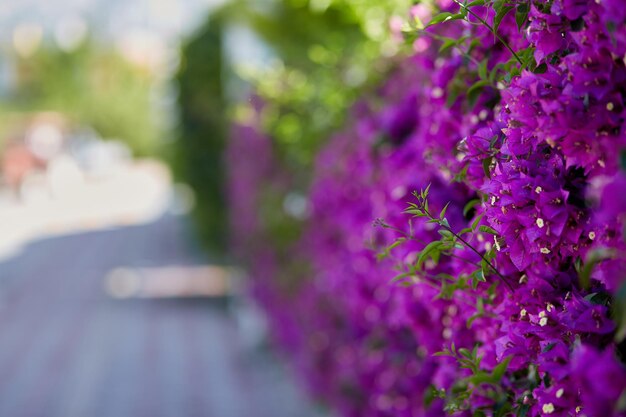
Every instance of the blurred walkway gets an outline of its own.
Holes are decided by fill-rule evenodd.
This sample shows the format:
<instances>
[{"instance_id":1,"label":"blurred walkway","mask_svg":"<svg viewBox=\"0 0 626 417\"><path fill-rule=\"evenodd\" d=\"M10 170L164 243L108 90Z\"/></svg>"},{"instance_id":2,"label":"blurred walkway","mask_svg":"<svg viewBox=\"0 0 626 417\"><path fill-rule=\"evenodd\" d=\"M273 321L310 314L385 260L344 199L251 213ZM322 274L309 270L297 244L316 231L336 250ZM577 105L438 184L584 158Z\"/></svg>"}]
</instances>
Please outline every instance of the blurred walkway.
<instances>
[{"instance_id":1,"label":"blurred walkway","mask_svg":"<svg viewBox=\"0 0 626 417\"><path fill-rule=\"evenodd\" d=\"M135 298L117 299L109 297L104 289L105 276L117 268L158 267L199 265L207 263L189 233L189 226L184 218L166 214L150 223L48 238L27 244L19 255L0 263L0 417L266 417L300 417L319 416L282 365L266 352L242 347L246 334L240 330L225 300L202 298L146 299Z\"/></svg>"}]
</instances>

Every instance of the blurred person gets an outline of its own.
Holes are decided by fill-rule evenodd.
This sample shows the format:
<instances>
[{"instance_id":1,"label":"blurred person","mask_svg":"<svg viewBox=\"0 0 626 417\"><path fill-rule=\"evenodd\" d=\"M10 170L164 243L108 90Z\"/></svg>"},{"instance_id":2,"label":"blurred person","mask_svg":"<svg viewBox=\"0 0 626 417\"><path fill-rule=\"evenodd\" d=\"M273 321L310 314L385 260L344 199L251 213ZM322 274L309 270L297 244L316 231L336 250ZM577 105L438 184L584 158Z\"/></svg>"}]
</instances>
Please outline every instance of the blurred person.
<instances>
[{"instance_id":1,"label":"blurred person","mask_svg":"<svg viewBox=\"0 0 626 417\"><path fill-rule=\"evenodd\" d=\"M46 161L36 156L29 147L21 140L13 138L9 140L2 154L1 161L1 169L3 178L5 183L12 191L18 200L22 200L22 186L28 176L38 171L44 171L46 167Z\"/></svg>"}]
</instances>

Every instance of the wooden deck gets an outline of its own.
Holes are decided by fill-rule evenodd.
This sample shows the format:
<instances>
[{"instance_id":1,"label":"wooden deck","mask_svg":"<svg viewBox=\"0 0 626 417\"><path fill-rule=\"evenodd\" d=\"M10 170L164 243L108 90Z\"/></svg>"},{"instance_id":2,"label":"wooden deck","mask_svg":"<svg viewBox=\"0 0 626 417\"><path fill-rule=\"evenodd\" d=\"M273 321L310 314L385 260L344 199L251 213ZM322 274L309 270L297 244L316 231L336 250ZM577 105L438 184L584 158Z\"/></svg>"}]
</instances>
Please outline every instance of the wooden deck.
<instances>
[{"instance_id":1,"label":"wooden deck","mask_svg":"<svg viewBox=\"0 0 626 417\"><path fill-rule=\"evenodd\" d=\"M151 299L113 299L104 292L104 279L111 270L121 267L157 267L207 264L206 260L193 242L184 218L167 215L150 224L51 238L29 244L19 255L0 264L0 417L304 417L324 415L303 394L283 364L267 351L244 349L236 322L223 301L203 298Z\"/></svg>"}]
</instances>

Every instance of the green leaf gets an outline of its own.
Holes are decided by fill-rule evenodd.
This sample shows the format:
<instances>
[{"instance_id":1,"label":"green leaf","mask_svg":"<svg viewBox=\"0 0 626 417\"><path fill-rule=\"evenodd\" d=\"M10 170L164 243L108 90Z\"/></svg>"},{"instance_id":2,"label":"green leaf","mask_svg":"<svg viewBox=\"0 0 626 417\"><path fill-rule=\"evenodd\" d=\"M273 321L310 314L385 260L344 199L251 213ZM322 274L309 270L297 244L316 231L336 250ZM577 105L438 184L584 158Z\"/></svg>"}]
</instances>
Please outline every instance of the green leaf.
<instances>
[{"instance_id":1,"label":"green leaf","mask_svg":"<svg viewBox=\"0 0 626 417\"><path fill-rule=\"evenodd\" d=\"M494 229L490 227L485 225L481 225L479 228L480 231L494 235L498 235L498 232L494 230Z\"/></svg>"},{"instance_id":2,"label":"green leaf","mask_svg":"<svg viewBox=\"0 0 626 417\"><path fill-rule=\"evenodd\" d=\"M470 330L472 326L474 321L479 318L483 316L482 315L481 313L476 313L467 319L466 323L466 327Z\"/></svg>"},{"instance_id":3,"label":"green leaf","mask_svg":"<svg viewBox=\"0 0 626 417\"><path fill-rule=\"evenodd\" d=\"M546 72L548 67L546 66L548 65L544 62L534 68L533 73L538 74L542 74Z\"/></svg>"},{"instance_id":4,"label":"green leaf","mask_svg":"<svg viewBox=\"0 0 626 417\"><path fill-rule=\"evenodd\" d=\"M419 271L421 268L425 260L430 256L432 256L432 252L437 251L438 253L440 248L442 244L442 242L440 241L432 241L420 252L416 265Z\"/></svg>"},{"instance_id":5,"label":"green leaf","mask_svg":"<svg viewBox=\"0 0 626 417\"><path fill-rule=\"evenodd\" d=\"M472 356L470 350L466 348L459 348L458 351L459 354L469 359L472 359Z\"/></svg>"},{"instance_id":6,"label":"green leaf","mask_svg":"<svg viewBox=\"0 0 626 417\"><path fill-rule=\"evenodd\" d=\"M623 283L618 289L614 295L613 303L611 307L612 319L616 322L617 326L615 334L615 339L617 343L622 342L626 337L626 283Z\"/></svg>"},{"instance_id":7,"label":"green leaf","mask_svg":"<svg viewBox=\"0 0 626 417\"><path fill-rule=\"evenodd\" d=\"M546 353L553 349L556 345L556 343L549 343L542 351L542 353Z\"/></svg>"},{"instance_id":8,"label":"green leaf","mask_svg":"<svg viewBox=\"0 0 626 417\"><path fill-rule=\"evenodd\" d=\"M467 175L467 171L469 167L469 164L465 164L461 170L455 175L452 181L455 182L464 182L466 178Z\"/></svg>"},{"instance_id":9,"label":"green leaf","mask_svg":"<svg viewBox=\"0 0 626 417\"><path fill-rule=\"evenodd\" d=\"M474 290L476 290L480 282L476 276L476 274L472 274L471 281L471 288ZM469 329L469 325L468 323L468 327ZM473 319L472 320L473 322Z\"/></svg>"},{"instance_id":10,"label":"green leaf","mask_svg":"<svg viewBox=\"0 0 626 417\"><path fill-rule=\"evenodd\" d=\"M490 82L492 85L496 84L498 72L502 70L503 68L503 64L501 63L497 63L491 70L488 78Z\"/></svg>"},{"instance_id":11,"label":"green leaf","mask_svg":"<svg viewBox=\"0 0 626 417\"><path fill-rule=\"evenodd\" d=\"M448 207L450 203L451 202L448 202L441 211L439 215L439 217L442 221L443 220Z\"/></svg>"},{"instance_id":12,"label":"green leaf","mask_svg":"<svg viewBox=\"0 0 626 417\"><path fill-rule=\"evenodd\" d=\"M596 293L589 294L583 298L587 300L594 304L599 305L606 306L610 305L611 301L611 295L605 292L598 292Z\"/></svg>"},{"instance_id":13,"label":"green leaf","mask_svg":"<svg viewBox=\"0 0 626 417\"><path fill-rule=\"evenodd\" d=\"M516 9L515 19L519 31L521 31L525 24L527 20L530 8L529 9L529 5L524 3L525 4L519 4Z\"/></svg>"},{"instance_id":14,"label":"green leaf","mask_svg":"<svg viewBox=\"0 0 626 417\"><path fill-rule=\"evenodd\" d=\"M436 266L437 263L438 264L441 254L441 250L434 250L436 251L432 251L430 255L432 260Z\"/></svg>"},{"instance_id":15,"label":"green leaf","mask_svg":"<svg viewBox=\"0 0 626 417\"><path fill-rule=\"evenodd\" d=\"M511 356L508 356L500 363L496 366L492 372L492 375L495 381L495 382L499 382L501 380L505 373L512 358Z\"/></svg>"},{"instance_id":16,"label":"green leaf","mask_svg":"<svg viewBox=\"0 0 626 417\"><path fill-rule=\"evenodd\" d=\"M452 83L452 86L448 88L448 94L446 100L446 107L452 107L459 97L463 91L463 89L455 85L455 83Z\"/></svg>"},{"instance_id":17,"label":"green leaf","mask_svg":"<svg viewBox=\"0 0 626 417\"><path fill-rule=\"evenodd\" d=\"M485 312L484 307L484 300L482 297L478 297L480 298L477 298L477 303L476 307L478 312L483 313Z\"/></svg>"},{"instance_id":18,"label":"green leaf","mask_svg":"<svg viewBox=\"0 0 626 417\"><path fill-rule=\"evenodd\" d=\"M489 179L491 179L491 173L490 168L492 163L493 157L489 156L491 157L489 157L482 159L482 165L485 176Z\"/></svg>"},{"instance_id":19,"label":"green leaf","mask_svg":"<svg viewBox=\"0 0 626 417\"><path fill-rule=\"evenodd\" d=\"M483 384L493 384L493 379L492 375L486 372L482 371L479 372L467 378L467 381L477 386Z\"/></svg>"},{"instance_id":20,"label":"green leaf","mask_svg":"<svg viewBox=\"0 0 626 417\"><path fill-rule=\"evenodd\" d=\"M387 247L387 250L390 251L395 248L399 246L406 241L406 238L398 238L397 240Z\"/></svg>"},{"instance_id":21,"label":"green leaf","mask_svg":"<svg viewBox=\"0 0 626 417\"><path fill-rule=\"evenodd\" d=\"M482 259L480 265L481 263L481 268L480 272L482 273L483 278L489 274L491 268L485 259Z\"/></svg>"},{"instance_id":22,"label":"green leaf","mask_svg":"<svg viewBox=\"0 0 626 417\"><path fill-rule=\"evenodd\" d=\"M468 39L468 36L464 36L460 38L454 38L444 37L441 39L445 42L441 45L439 49L439 53L443 53L449 49L458 46L464 42Z\"/></svg>"},{"instance_id":23,"label":"green leaf","mask_svg":"<svg viewBox=\"0 0 626 417\"><path fill-rule=\"evenodd\" d=\"M478 226L479 223L482 219L484 215L484 213L481 213L480 215L476 217L472 223L471 227L472 231L475 231Z\"/></svg>"},{"instance_id":24,"label":"green leaf","mask_svg":"<svg viewBox=\"0 0 626 417\"><path fill-rule=\"evenodd\" d=\"M473 39L470 43L468 50L468 53L471 53L475 48L479 47L483 46L482 45L481 41L477 39Z\"/></svg>"},{"instance_id":25,"label":"green leaf","mask_svg":"<svg viewBox=\"0 0 626 417\"><path fill-rule=\"evenodd\" d=\"M614 256L614 252L612 250L605 248L597 248L591 250L588 252L584 263L580 271L579 276L579 280L582 288L587 289L590 285L591 275L594 269L597 264Z\"/></svg>"},{"instance_id":26,"label":"green leaf","mask_svg":"<svg viewBox=\"0 0 626 417\"><path fill-rule=\"evenodd\" d=\"M409 208L404 210L404 212L408 214L413 214L415 218L416 217L426 217L426 215L422 210Z\"/></svg>"},{"instance_id":27,"label":"green leaf","mask_svg":"<svg viewBox=\"0 0 626 417\"><path fill-rule=\"evenodd\" d=\"M533 70L536 65L536 60L535 62L534 56L535 48L531 47L528 47L517 52L519 57L522 62L522 68L517 68L517 62L513 57L512 62L515 66L510 72L514 75L519 75L520 71L525 68L529 68L529 69Z\"/></svg>"},{"instance_id":28,"label":"green leaf","mask_svg":"<svg viewBox=\"0 0 626 417\"><path fill-rule=\"evenodd\" d=\"M485 0L475 0L464 6L466 8L468 8L476 6L481 6L485 4L486 4L487 1Z\"/></svg>"},{"instance_id":29,"label":"green leaf","mask_svg":"<svg viewBox=\"0 0 626 417\"><path fill-rule=\"evenodd\" d=\"M440 23L453 20L459 20L464 18L464 14L458 13L454 14L449 12L443 12L434 16L431 20L426 27L427 27Z\"/></svg>"},{"instance_id":30,"label":"green leaf","mask_svg":"<svg viewBox=\"0 0 626 417\"><path fill-rule=\"evenodd\" d=\"M435 24L440 23L444 21L450 17L453 16L453 13L447 12L443 12L434 16L430 21L428 25L429 26Z\"/></svg>"},{"instance_id":31,"label":"green leaf","mask_svg":"<svg viewBox=\"0 0 626 417\"><path fill-rule=\"evenodd\" d=\"M405 272L397 275L391 279L391 282L396 282L402 280L407 277L412 276L413 274L409 272Z\"/></svg>"},{"instance_id":32,"label":"green leaf","mask_svg":"<svg viewBox=\"0 0 626 417\"><path fill-rule=\"evenodd\" d=\"M483 269L479 270L477 270L475 274L476 277L479 282L486 282L485 273Z\"/></svg>"},{"instance_id":33,"label":"green leaf","mask_svg":"<svg viewBox=\"0 0 626 417\"><path fill-rule=\"evenodd\" d=\"M432 184L430 182L424 191L423 189L422 197L425 199L428 197L429 191Z\"/></svg>"},{"instance_id":34,"label":"green leaf","mask_svg":"<svg viewBox=\"0 0 626 417\"><path fill-rule=\"evenodd\" d=\"M494 16L493 29L494 35L497 33L500 25L505 16L512 10L515 8L512 6L505 5L495 11L497 12L495 18Z\"/></svg>"},{"instance_id":35,"label":"green leaf","mask_svg":"<svg viewBox=\"0 0 626 417\"><path fill-rule=\"evenodd\" d=\"M439 51L439 53L443 53L449 49L457 45L457 40L455 39L448 39L440 46Z\"/></svg>"},{"instance_id":36,"label":"green leaf","mask_svg":"<svg viewBox=\"0 0 626 417\"><path fill-rule=\"evenodd\" d=\"M386 258L390 255L390 251L395 248L397 247L406 241L406 238L398 238L398 239L388 246L384 248L383 252L377 254L377 260L380 261L384 260Z\"/></svg>"},{"instance_id":37,"label":"green leaf","mask_svg":"<svg viewBox=\"0 0 626 417\"><path fill-rule=\"evenodd\" d=\"M472 199L466 204L465 205L463 209L463 216L467 216L468 212L478 205L482 201L479 199Z\"/></svg>"},{"instance_id":38,"label":"green leaf","mask_svg":"<svg viewBox=\"0 0 626 417\"><path fill-rule=\"evenodd\" d=\"M526 417L530 409L530 405L528 404L523 404L518 408L517 412L516 417Z\"/></svg>"},{"instance_id":39,"label":"green leaf","mask_svg":"<svg viewBox=\"0 0 626 417\"><path fill-rule=\"evenodd\" d=\"M478 73L479 77L483 80L485 80L488 78L487 71L487 61L486 59L481 61L478 67Z\"/></svg>"},{"instance_id":40,"label":"green leaf","mask_svg":"<svg viewBox=\"0 0 626 417\"><path fill-rule=\"evenodd\" d=\"M467 91L466 96L470 106L474 105L480 94L485 87L490 85L489 80L485 79L481 79L470 86Z\"/></svg>"}]
</instances>

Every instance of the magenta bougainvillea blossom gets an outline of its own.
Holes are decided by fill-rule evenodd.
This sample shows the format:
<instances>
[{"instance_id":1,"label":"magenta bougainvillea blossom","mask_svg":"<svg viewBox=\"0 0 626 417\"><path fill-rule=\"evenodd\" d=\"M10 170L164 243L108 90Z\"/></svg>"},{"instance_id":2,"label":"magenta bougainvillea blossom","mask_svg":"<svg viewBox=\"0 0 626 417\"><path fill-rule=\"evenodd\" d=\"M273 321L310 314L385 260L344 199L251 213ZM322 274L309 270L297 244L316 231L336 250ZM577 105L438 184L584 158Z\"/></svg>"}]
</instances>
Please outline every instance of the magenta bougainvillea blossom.
<instances>
[{"instance_id":1,"label":"magenta bougainvillea blossom","mask_svg":"<svg viewBox=\"0 0 626 417\"><path fill-rule=\"evenodd\" d=\"M274 333L315 392L343 416L578 416L597 417L626 416L626 378L624 336L626 277L624 226L626 211L626 175L624 171L626 72L626 8L621 1L556 0L549 2L511 3L508 14L479 2L470 8L446 1L439 4L452 20L426 28L414 42L414 54L404 59L375 93L355 104L346 128L333 136L318 154L308 198L308 214L301 237L288 248L274 249L259 206L264 194L288 194L288 172L273 153L271 140L259 132L258 123L234 128L230 151L235 240L258 244L241 246L249 260L255 296L267 310ZM407 13L427 20L434 17L420 4ZM290 275L296 286L276 281Z\"/></svg>"}]
</instances>

